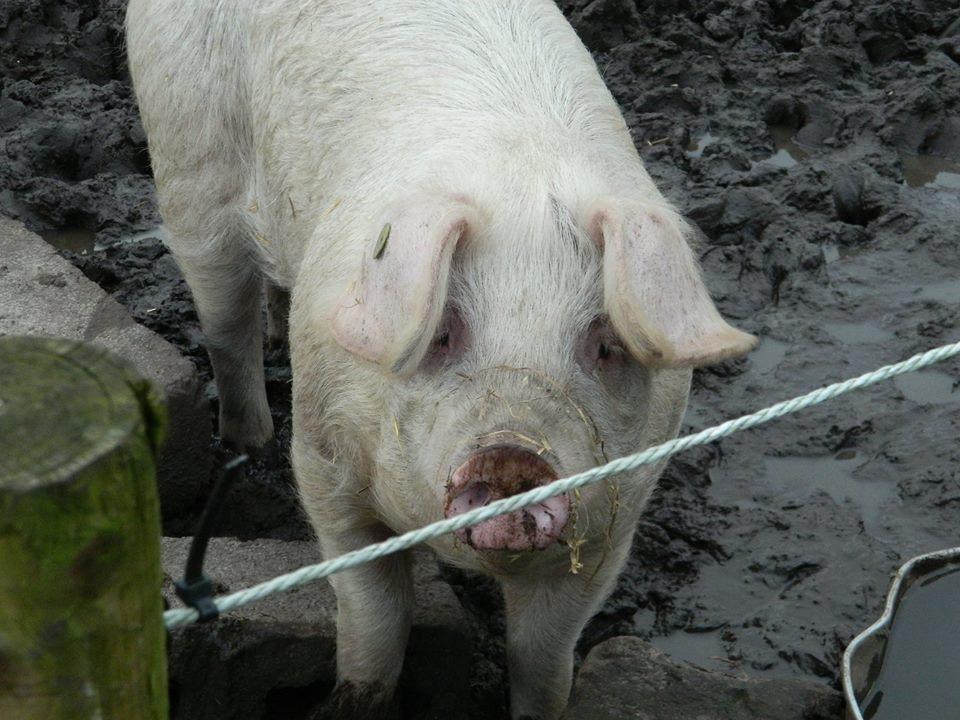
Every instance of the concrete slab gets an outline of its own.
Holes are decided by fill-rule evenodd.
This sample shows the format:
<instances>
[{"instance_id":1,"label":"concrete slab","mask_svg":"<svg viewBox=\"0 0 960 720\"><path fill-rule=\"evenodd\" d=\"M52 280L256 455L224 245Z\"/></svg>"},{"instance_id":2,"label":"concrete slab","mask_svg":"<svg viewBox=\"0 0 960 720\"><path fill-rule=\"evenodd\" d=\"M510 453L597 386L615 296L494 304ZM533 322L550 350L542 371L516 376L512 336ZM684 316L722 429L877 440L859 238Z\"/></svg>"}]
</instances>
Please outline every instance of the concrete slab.
<instances>
[{"instance_id":1,"label":"concrete slab","mask_svg":"<svg viewBox=\"0 0 960 720\"><path fill-rule=\"evenodd\" d=\"M173 630L168 651L173 702L171 717L181 720L242 720L276 718L294 720L308 717L311 709L327 695L335 683L336 599L328 581L322 581L237 609L208 624L197 624ZM470 701L471 630L463 609L449 585L441 580L430 553L416 554L415 573L416 610L400 685L403 717L419 720L467 720ZM240 541L230 538L215 538L210 541L205 567L219 594L239 590L322 559L316 543L269 540ZM182 606L173 589L173 577L181 577L189 548L190 538L163 538L164 594L172 606Z\"/></svg>"},{"instance_id":2,"label":"concrete slab","mask_svg":"<svg viewBox=\"0 0 960 720\"><path fill-rule=\"evenodd\" d=\"M156 383L162 390L166 399L168 418L167 437L158 466L158 483L164 516L174 516L201 503L208 490L212 458L210 451L211 423L209 408L193 364L160 336L133 321L122 307L39 237L18 222L0 216L0 335L38 335L87 341L101 346L129 360L140 374Z\"/></svg>"}]
</instances>

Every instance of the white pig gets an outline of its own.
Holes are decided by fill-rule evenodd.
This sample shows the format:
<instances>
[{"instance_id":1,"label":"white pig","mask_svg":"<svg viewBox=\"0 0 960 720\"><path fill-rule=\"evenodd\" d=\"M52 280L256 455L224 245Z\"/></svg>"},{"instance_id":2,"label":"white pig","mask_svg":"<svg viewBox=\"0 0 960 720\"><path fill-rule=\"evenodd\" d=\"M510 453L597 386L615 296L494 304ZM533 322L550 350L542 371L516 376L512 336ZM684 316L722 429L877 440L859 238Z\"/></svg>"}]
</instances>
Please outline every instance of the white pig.
<instances>
[{"instance_id":1,"label":"white pig","mask_svg":"<svg viewBox=\"0 0 960 720\"><path fill-rule=\"evenodd\" d=\"M289 290L294 422L292 460L304 505L328 558L675 437L689 392L691 368L747 353L755 339L723 322L707 294L683 222L646 173L621 114L587 50L551 0L131 0L127 17L128 53L171 249L193 292L220 392L220 434L238 447L259 447L273 436L262 370L261 288L265 278L273 301ZM505 595L512 717L557 719L567 704L577 635L611 589L629 551L633 530L663 463L430 543L443 561L496 576ZM410 626L412 595L409 557L394 555L333 577L338 603L338 686L322 712L384 714L394 692ZM268 325L273 340L285 335L281 303L270 302Z\"/></svg>"}]
</instances>

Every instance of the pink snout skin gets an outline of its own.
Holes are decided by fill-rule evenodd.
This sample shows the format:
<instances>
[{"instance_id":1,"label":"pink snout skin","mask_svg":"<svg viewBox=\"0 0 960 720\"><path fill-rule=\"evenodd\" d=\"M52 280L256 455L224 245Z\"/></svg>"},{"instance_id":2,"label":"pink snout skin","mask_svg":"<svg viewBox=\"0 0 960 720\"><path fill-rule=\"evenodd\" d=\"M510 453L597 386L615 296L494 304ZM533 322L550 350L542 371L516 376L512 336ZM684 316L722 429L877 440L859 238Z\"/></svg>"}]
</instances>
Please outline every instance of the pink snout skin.
<instances>
[{"instance_id":1,"label":"pink snout skin","mask_svg":"<svg viewBox=\"0 0 960 720\"><path fill-rule=\"evenodd\" d=\"M496 500L524 492L557 479L557 474L543 458L522 448L510 446L493 446L474 453L453 474L447 488L445 515L449 518L488 504ZM569 497L564 494L527 508L491 519L473 527L457 531L457 538L478 550L541 550L558 541L569 519L570 509Z\"/></svg>"}]
</instances>

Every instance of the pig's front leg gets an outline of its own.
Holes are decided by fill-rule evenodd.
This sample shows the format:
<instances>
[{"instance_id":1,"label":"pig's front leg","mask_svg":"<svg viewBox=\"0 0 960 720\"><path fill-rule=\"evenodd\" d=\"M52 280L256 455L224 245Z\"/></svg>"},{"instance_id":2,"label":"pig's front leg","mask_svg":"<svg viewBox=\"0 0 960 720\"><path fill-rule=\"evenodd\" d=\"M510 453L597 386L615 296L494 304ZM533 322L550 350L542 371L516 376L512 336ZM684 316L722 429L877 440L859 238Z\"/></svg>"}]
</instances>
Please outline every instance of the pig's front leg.
<instances>
[{"instance_id":1,"label":"pig's front leg","mask_svg":"<svg viewBox=\"0 0 960 720\"><path fill-rule=\"evenodd\" d=\"M206 339L206 344L219 394L219 432L224 442L243 450L253 450L266 444L273 436L274 429L266 394L262 350L261 295L262 282L259 272L249 259L242 237L230 237L224 240L188 245L182 240L171 244L174 254L192 292ZM189 252L177 251L182 246L192 247Z\"/></svg>"},{"instance_id":2,"label":"pig's front leg","mask_svg":"<svg viewBox=\"0 0 960 720\"><path fill-rule=\"evenodd\" d=\"M561 578L536 578L512 577L502 581L506 609L507 631L507 651L510 679L511 717L515 720L556 720L562 717L568 701L572 681L574 648L584 626L598 609L613 587L630 547L629 537L607 555L599 569L595 571L599 558L584 558L584 569L577 575L568 573Z\"/></svg>"},{"instance_id":3,"label":"pig's front leg","mask_svg":"<svg viewBox=\"0 0 960 720\"><path fill-rule=\"evenodd\" d=\"M345 720L380 720L391 717L394 693L401 669L410 628L413 604L413 586L410 559L406 553L389 556L330 577L337 597L337 687L315 718ZM385 539L389 532L380 525L338 533L318 532L325 558L331 558Z\"/></svg>"}]
</instances>

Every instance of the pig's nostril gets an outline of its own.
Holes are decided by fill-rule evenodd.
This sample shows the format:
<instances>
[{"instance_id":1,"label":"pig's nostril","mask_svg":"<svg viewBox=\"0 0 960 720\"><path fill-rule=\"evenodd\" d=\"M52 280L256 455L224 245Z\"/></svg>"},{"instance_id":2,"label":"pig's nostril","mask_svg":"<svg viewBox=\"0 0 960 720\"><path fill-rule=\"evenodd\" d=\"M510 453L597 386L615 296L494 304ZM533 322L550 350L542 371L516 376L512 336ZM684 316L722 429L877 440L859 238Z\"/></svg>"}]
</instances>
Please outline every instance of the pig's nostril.
<instances>
[{"instance_id":1,"label":"pig's nostril","mask_svg":"<svg viewBox=\"0 0 960 720\"><path fill-rule=\"evenodd\" d=\"M474 453L452 474L447 487L446 517L453 517L487 505L497 499L509 497L546 484L557 478L554 468L541 457L521 448L508 446L492 446ZM478 524L469 529L457 531L457 538L478 550L531 550L544 549L559 541L568 521L570 513L570 498L565 494L554 497L520 510L495 517Z\"/></svg>"},{"instance_id":2,"label":"pig's nostril","mask_svg":"<svg viewBox=\"0 0 960 720\"><path fill-rule=\"evenodd\" d=\"M490 491L488 486L484 483L477 483L462 495L466 496L466 502L471 507L478 507L487 504L490 499Z\"/></svg>"},{"instance_id":3,"label":"pig's nostril","mask_svg":"<svg viewBox=\"0 0 960 720\"><path fill-rule=\"evenodd\" d=\"M528 514L533 517L539 530L545 531L549 529L553 520L553 513L542 506L534 506L527 509Z\"/></svg>"},{"instance_id":4,"label":"pig's nostril","mask_svg":"<svg viewBox=\"0 0 960 720\"><path fill-rule=\"evenodd\" d=\"M490 488L484 483L475 483L456 496L450 501L447 512L448 516L458 515L488 504L491 498Z\"/></svg>"}]
</instances>

